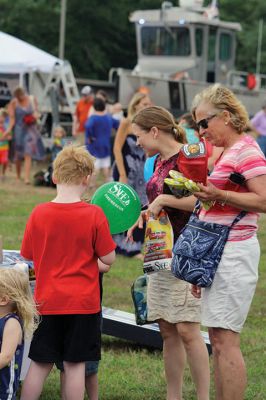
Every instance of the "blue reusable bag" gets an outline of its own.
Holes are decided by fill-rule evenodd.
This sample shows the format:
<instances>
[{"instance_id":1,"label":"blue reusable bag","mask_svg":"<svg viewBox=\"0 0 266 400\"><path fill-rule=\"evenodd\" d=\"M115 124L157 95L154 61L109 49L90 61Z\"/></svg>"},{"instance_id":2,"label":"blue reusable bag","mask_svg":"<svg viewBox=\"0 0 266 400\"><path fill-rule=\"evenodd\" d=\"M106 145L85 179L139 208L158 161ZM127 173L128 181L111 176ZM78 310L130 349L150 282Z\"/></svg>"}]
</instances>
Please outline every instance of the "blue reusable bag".
<instances>
[{"instance_id":1,"label":"blue reusable bag","mask_svg":"<svg viewBox=\"0 0 266 400\"><path fill-rule=\"evenodd\" d=\"M247 213L243 210L234 220L230 226L202 221L198 219L197 213L199 206L197 205L188 222L181 232L173 248L173 257L171 270L175 277L186 281L200 287L207 287L212 284L216 271L221 259L225 245L229 235L230 229Z\"/></svg>"},{"instance_id":2,"label":"blue reusable bag","mask_svg":"<svg viewBox=\"0 0 266 400\"><path fill-rule=\"evenodd\" d=\"M138 277L133 283L131 287L131 293L134 306L135 310L135 314L136 324L139 325L143 325L148 323L152 323L147 321L147 277L144 273L144 275Z\"/></svg>"}]
</instances>

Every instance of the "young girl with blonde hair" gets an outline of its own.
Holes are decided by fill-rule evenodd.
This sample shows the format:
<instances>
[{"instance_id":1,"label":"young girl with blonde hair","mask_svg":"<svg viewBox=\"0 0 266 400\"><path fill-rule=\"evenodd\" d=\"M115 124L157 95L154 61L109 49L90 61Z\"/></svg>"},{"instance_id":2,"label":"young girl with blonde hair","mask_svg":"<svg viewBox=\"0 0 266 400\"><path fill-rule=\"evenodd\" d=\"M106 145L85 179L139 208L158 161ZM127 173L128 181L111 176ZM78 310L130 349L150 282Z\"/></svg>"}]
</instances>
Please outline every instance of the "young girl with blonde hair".
<instances>
[{"instance_id":1,"label":"young girl with blonde hair","mask_svg":"<svg viewBox=\"0 0 266 400\"><path fill-rule=\"evenodd\" d=\"M29 336L33 333L36 322L37 313L30 289L28 276L26 273L10 267L11 268L0 268L0 396L1 400L15 399L16 392L18 387L23 355L24 343L24 335Z\"/></svg>"}]
</instances>

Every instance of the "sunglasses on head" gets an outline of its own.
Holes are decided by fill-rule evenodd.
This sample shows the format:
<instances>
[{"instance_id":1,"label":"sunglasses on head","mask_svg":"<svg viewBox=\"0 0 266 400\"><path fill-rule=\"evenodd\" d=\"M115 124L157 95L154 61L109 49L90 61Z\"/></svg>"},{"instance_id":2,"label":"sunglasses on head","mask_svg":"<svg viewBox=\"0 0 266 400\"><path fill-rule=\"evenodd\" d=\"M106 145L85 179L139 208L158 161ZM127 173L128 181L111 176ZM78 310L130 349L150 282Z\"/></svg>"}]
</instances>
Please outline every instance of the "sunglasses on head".
<instances>
[{"instance_id":1,"label":"sunglasses on head","mask_svg":"<svg viewBox=\"0 0 266 400\"><path fill-rule=\"evenodd\" d=\"M218 115L216 114L214 114L208 117L203 119L196 123L198 128L199 131L201 129L199 128L207 129L208 127L208 122L212 119Z\"/></svg>"}]
</instances>

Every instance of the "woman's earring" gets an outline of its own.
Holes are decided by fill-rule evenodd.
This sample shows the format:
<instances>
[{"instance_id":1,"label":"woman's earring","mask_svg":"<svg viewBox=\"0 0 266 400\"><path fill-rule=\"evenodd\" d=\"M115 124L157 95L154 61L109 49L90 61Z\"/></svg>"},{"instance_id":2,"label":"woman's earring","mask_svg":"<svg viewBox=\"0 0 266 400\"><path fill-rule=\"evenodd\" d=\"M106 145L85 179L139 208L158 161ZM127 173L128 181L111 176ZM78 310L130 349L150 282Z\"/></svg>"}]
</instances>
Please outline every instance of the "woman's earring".
<instances>
[{"instance_id":1,"label":"woman's earring","mask_svg":"<svg viewBox=\"0 0 266 400\"><path fill-rule=\"evenodd\" d=\"M228 125L228 122L225 122L225 125Z\"/></svg>"}]
</instances>

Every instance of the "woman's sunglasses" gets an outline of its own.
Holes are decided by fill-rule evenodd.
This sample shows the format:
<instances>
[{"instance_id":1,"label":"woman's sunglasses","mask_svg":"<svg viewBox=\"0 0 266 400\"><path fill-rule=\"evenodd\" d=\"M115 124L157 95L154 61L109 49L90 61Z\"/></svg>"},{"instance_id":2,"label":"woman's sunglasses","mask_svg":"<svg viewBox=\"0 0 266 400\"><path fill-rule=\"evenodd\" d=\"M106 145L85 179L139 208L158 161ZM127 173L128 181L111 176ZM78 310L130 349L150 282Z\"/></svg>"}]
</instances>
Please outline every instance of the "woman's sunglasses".
<instances>
[{"instance_id":1,"label":"woman's sunglasses","mask_svg":"<svg viewBox=\"0 0 266 400\"><path fill-rule=\"evenodd\" d=\"M214 114L210 116L204 119L203 119L196 123L197 125L199 131L201 129L199 128L207 129L208 127L208 122L212 119L218 115L216 114Z\"/></svg>"}]
</instances>

